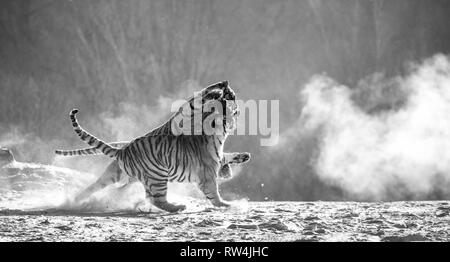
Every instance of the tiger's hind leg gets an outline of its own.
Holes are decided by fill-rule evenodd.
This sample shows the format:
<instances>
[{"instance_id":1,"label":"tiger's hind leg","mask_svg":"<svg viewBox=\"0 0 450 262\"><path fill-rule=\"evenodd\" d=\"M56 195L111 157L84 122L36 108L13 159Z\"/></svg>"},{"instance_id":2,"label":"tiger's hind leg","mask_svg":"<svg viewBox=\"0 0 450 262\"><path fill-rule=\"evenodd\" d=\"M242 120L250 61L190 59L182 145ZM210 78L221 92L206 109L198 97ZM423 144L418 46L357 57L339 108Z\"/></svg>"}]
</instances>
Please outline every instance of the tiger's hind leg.
<instances>
[{"instance_id":1,"label":"tiger's hind leg","mask_svg":"<svg viewBox=\"0 0 450 262\"><path fill-rule=\"evenodd\" d=\"M167 199L167 192L168 186L167 181L157 181L152 179L148 179L145 186L146 196L154 206L158 208L172 213L181 211L186 209L186 205L180 205L168 202Z\"/></svg>"},{"instance_id":2,"label":"tiger's hind leg","mask_svg":"<svg viewBox=\"0 0 450 262\"><path fill-rule=\"evenodd\" d=\"M101 176L97 179L97 181L92 184L85 189L75 197L75 202L79 202L87 198L94 193L106 187L119 181L124 177L123 173L120 168L117 161L113 161L112 163L108 165L108 166Z\"/></svg>"}]
</instances>

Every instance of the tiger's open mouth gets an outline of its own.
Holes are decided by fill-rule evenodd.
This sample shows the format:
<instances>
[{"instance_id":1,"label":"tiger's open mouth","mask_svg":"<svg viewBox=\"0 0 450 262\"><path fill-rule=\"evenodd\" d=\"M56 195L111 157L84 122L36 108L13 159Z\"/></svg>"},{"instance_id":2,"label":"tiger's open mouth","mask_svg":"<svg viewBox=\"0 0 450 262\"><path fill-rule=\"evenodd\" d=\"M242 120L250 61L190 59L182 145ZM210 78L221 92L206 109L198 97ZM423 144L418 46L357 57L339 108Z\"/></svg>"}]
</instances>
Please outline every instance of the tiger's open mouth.
<instances>
[{"instance_id":1,"label":"tiger's open mouth","mask_svg":"<svg viewBox=\"0 0 450 262\"><path fill-rule=\"evenodd\" d=\"M201 95L202 107L207 110L204 111L203 120L211 114L210 108L215 106L210 105L218 105L214 102L218 102L222 105L221 108L221 116L219 121L223 121L223 126L227 132L233 130L236 126L237 117L241 114L237 103L236 102L236 95L233 89L229 85L228 81L224 81L211 85L202 90ZM194 102L191 102L191 108L194 108Z\"/></svg>"},{"instance_id":2,"label":"tiger's open mouth","mask_svg":"<svg viewBox=\"0 0 450 262\"><path fill-rule=\"evenodd\" d=\"M227 131L229 131L233 130L236 126L237 117L240 115L240 111L237 102L236 104L235 96L233 95L232 99L226 99L228 98L225 94L223 98L225 103L224 110L225 108L224 115L224 127L225 127Z\"/></svg>"},{"instance_id":3,"label":"tiger's open mouth","mask_svg":"<svg viewBox=\"0 0 450 262\"><path fill-rule=\"evenodd\" d=\"M240 113L239 108L236 102L236 96L234 91L227 85L224 90L223 98L226 102L227 104L227 106L232 116L235 117L239 116Z\"/></svg>"},{"instance_id":4,"label":"tiger's open mouth","mask_svg":"<svg viewBox=\"0 0 450 262\"><path fill-rule=\"evenodd\" d=\"M237 103L236 104L236 100L232 99L234 100L226 100L227 102L227 108L228 106L232 116L236 116L237 117L240 113L239 107Z\"/></svg>"}]
</instances>

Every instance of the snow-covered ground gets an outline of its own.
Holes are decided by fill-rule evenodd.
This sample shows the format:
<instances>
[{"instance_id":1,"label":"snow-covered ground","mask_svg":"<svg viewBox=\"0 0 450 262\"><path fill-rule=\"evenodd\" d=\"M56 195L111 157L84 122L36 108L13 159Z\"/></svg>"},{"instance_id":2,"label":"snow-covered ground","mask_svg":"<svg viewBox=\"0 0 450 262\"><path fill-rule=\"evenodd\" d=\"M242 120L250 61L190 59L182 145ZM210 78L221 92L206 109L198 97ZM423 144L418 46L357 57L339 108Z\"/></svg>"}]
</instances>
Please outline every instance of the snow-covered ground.
<instances>
[{"instance_id":1,"label":"snow-covered ground","mask_svg":"<svg viewBox=\"0 0 450 262\"><path fill-rule=\"evenodd\" d=\"M151 208L149 212L140 212L140 207L144 194L140 184L136 183L124 190L111 187L92 197L85 203L75 204L70 200L73 195L94 180L95 176L66 169L49 166L21 163L15 163L0 170L0 241L253 241L450 241L450 202L441 201L379 202L250 202L243 200L234 201L230 209L216 209L211 207L210 203L197 197L179 196L168 198L187 205L187 209L183 213L171 214Z\"/></svg>"},{"instance_id":2,"label":"snow-covered ground","mask_svg":"<svg viewBox=\"0 0 450 262\"><path fill-rule=\"evenodd\" d=\"M124 212L96 213L88 213L59 210L41 211L0 210L0 241L7 241L450 241L450 206L448 202L402 202L380 203L330 202L249 202L245 208L222 210L208 208L198 211L187 211L177 214L170 214L162 212L148 213Z\"/></svg>"}]
</instances>

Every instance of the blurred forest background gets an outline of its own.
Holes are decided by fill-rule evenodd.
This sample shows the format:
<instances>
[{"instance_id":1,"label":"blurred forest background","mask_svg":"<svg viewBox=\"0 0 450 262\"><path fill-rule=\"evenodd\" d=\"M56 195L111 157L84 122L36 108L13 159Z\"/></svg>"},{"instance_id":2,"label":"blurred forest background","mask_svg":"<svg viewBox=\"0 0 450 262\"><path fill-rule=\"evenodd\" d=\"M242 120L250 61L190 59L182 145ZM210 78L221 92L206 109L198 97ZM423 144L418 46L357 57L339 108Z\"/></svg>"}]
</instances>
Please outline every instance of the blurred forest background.
<instances>
[{"instance_id":1,"label":"blurred forest background","mask_svg":"<svg viewBox=\"0 0 450 262\"><path fill-rule=\"evenodd\" d=\"M439 52L447 54L450 50L450 2L446 0L363 0L286 0L282 1L260 0L95 0L1 0L0 6L0 145L11 147L19 160L51 163L55 147L70 148L85 146L71 130L68 118L68 111L74 107L81 109L80 121L87 130L107 141L130 138L144 134L162 120L169 111L159 109L166 98L182 99L191 90L222 80L229 80L240 99L280 99L280 132L287 130L296 121L302 110L298 97L299 90L315 74L325 73L342 84L353 86L370 74L380 72L388 76L401 74L406 62L419 60ZM254 200L339 200L350 198L340 189L324 183L316 176L310 163L317 143L314 137L301 142L289 143L289 150L261 147L257 136L234 136L229 138L226 151L250 151L253 155L251 162L242 169L238 177L223 184L222 190L226 196L236 195ZM104 166L108 160L103 157L96 157L88 160ZM113 120L126 119L119 132L114 126ZM80 170L88 167L73 165Z\"/></svg>"}]
</instances>

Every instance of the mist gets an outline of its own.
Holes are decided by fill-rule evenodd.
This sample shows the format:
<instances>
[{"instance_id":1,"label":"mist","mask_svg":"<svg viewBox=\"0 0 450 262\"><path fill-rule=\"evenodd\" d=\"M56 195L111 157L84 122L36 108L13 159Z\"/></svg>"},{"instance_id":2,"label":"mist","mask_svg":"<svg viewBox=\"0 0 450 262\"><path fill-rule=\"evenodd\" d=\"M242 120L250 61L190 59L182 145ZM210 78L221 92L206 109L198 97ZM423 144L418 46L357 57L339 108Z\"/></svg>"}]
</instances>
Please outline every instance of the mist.
<instances>
[{"instance_id":1,"label":"mist","mask_svg":"<svg viewBox=\"0 0 450 262\"><path fill-rule=\"evenodd\" d=\"M415 199L422 199L437 193L447 196L450 192L450 121L448 117L450 113L450 60L445 55L436 55L418 64L411 65L407 75L386 79L379 75L374 75L353 88L341 85L327 76L316 76L300 91L304 105L296 132L312 132L319 135L317 155L312 159L315 171L324 182L340 187L355 198L364 200Z\"/></svg>"}]
</instances>

